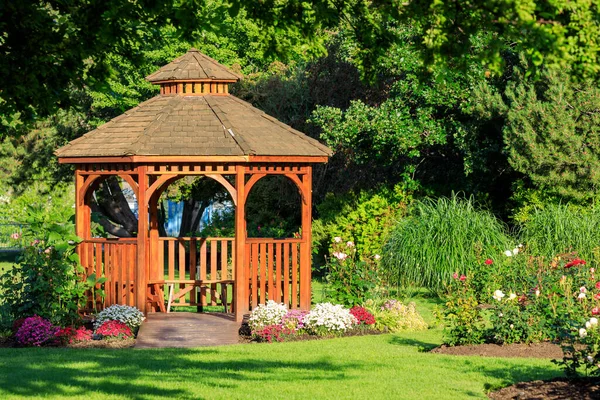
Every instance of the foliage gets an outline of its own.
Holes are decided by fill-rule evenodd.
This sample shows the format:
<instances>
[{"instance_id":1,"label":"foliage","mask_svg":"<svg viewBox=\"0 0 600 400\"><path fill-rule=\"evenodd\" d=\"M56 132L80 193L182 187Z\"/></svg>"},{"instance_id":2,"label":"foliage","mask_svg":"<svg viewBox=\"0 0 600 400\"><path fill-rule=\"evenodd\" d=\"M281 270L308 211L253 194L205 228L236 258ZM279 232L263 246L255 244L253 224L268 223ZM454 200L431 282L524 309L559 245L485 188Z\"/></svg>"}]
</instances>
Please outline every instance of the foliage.
<instances>
[{"instance_id":1,"label":"foliage","mask_svg":"<svg viewBox=\"0 0 600 400\"><path fill-rule=\"evenodd\" d=\"M489 340L495 343L501 344L524 343L532 343L544 341L555 335L547 335L545 331L549 328L545 325L546 322L537 310L528 307L526 297L522 296L520 297L512 292L505 297L501 290L496 290L495 309L490 315L490 322L493 327Z\"/></svg>"},{"instance_id":2,"label":"foliage","mask_svg":"<svg viewBox=\"0 0 600 400\"><path fill-rule=\"evenodd\" d=\"M32 346L41 346L48 343L55 338L55 334L60 329L51 324L51 322L39 316L35 315L25 319L15 335L17 342L23 345Z\"/></svg>"},{"instance_id":3,"label":"foliage","mask_svg":"<svg viewBox=\"0 0 600 400\"><path fill-rule=\"evenodd\" d=\"M569 378L574 378L583 374L585 376L596 376L600 375L600 333L598 325L598 318L592 317L581 326L574 326L572 330L567 333L565 340L560 344L563 351L563 360L552 360L562 367Z\"/></svg>"},{"instance_id":4,"label":"foliage","mask_svg":"<svg viewBox=\"0 0 600 400\"><path fill-rule=\"evenodd\" d=\"M536 208L531 211L528 220L522 224L521 233L521 238L531 253L549 258L553 257L557 253L576 252L581 258L598 261L600 246L600 232L597 227L600 226L600 210L596 208L584 208L569 204L548 204L540 208Z\"/></svg>"},{"instance_id":5,"label":"foliage","mask_svg":"<svg viewBox=\"0 0 600 400\"><path fill-rule=\"evenodd\" d=\"M402 217L408 204L412 201L412 196L404 185L398 184L393 189L383 188L377 190L365 191L355 194L351 192L344 195L328 193L325 198L317 207L319 218L313 222L313 253L329 251L333 237L343 237L353 241L356 246L357 255L362 259L382 253L383 238L386 238L390 229L395 223L397 218Z\"/></svg>"},{"instance_id":6,"label":"foliage","mask_svg":"<svg viewBox=\"0 0 600 400\"><path fill-rule=\"evenodd\" d=\"M351 329L353 326L358 324L357 320L350 312L350 311L339 304L323 303L317 303L312 309L304 318L305 329L310 333L318 335L339 334Z\"/></svg>"},{"instance_id":7,"label":"foliage","mask_svg":"<svg viewBox=\"0 0 600 400\"><path fill-rule=\"evenodd\" d=\"M416 309L415 303L411 302L406 305L395 299L384 299L379 301L371 300L365 301L365 308L372 313L375 319L375 329L389 332L414 331L425 330L429 327Z\"/></svg>"},{"instance_id":8,"label":"foliage","mask_svg":"<svg viewBox=\"0 0 600 400\"><path fill-rule=\"evenodd\" d=\"M96 334L100 335L105 338L111 338L126 339L134 336L133 335L131 328L123 322L115 320L109 320L102 323L95 331Z\"/></svg>"},{"instance_id":9,"label":"foliage","mask_svg":"<svg viewBox=\"0 0 600 400\"><path fill-rule=\"evenodd\" d=\"M505 119L503 130L504 143L510 164L515 170L525 174L535 187L561 198L583 202L589 201L597 191L599 186L600 166L599 156L600 144L597 133L600 127L600 91L595 81L575 82L569 71L553 72L546 72L541 80L534 80L523 77L517 70L504 89L491 86L486 90L474 90L476 101L486 108L480 116L499 115Z\"/></svg>"},{"instance_id":10,"label":"foliage","mask_svg":"<svg viewBox=\"0 0 600 400\"><path fill-rule=\"evenodd\" d=\"M341 237L335 237L332 246L332 252L330 257L326 266L326 279L328 286L328 294L334 301L344 305L353 306L363 303L366 299L372 297L380 286L380 280L377 266L378 262L375 258L360 260L357 255L355 245L352 241L344 242Z\"/></svg>"},{"instance_id":11,"label":"foliage","mask_svg":"<svg viewBox=\"0 0 600 400\"><path fill-rule=\"evenodd\" d=\"M47 215L43 209L31 207L29 211L29 217L26 221L30 227L23 233L30 244L17 259L18 266L7 271L0 279L0 291L4 292L0 302L3 323L9 323L18 318L36 315L48 319L56 325L65 326L71 325L79 320L78 310L85 299L87 287L75 248L76 243L80 240L74 235L73 223L55 222L58 215Z\"/></svg>"},{"instance_id":12,"label":"foliage","mask_svg":"<svg viewBox=\"0 0 600 400\"><path fill-rule=\"evenodd\" d=\"M471 278L465 275L461 275L460 277L456 276L450 283L447 288L446 304L437 311L438 318L444 322L444 342L450 346L470 344L479 344L484 342L486 333L486 327L483 312L479 305L475 291L471 284Z\"/></svg>"},{"instance_id":13,"label":"foliage","mask_svg":"<svg viewBox=\"0 0 600 400\"><path fill-rule=\"evenodd\" d=\"M374 325L376 321L374 317L368 310L363 307L359 306L355 306L350 309L350 313L355 317L359 325Z\"/></svg>"},{"instance_id":14,"label":"foliage","mask_svg":"<svg viewBox=\"0 0 600 400\"><path fill-rule=\"evenodd\" d=\"M440 291L456 270L471 270L478 260L488 258L502 250L508 248L510 240L505 227L492 213L477 209L473 198L461 199L455 195L451 198L425 199L415 203L410 216L399 221L390 234L389 239L384 246L382 257L382 267L390 277L390 281L402 287L421 286Z\"/></svg>"},{"instance_id":15,"label":"foliage","mask_svg":"<svg viewBox=\"0 0 600 400\"><path fill-rule=\"evenodd\" d=\"M259 304L252 312L248 321L248 323L253 332L260 330L267 326L272 325L280 324L282 319L288 312L287 308L284 304L280 304L270 299L266 304Z\"/></svg>"},{"instance_id":16,"label":"foliage","mask_svg":"<svg viewBox=\"0 0 600 400\"><path fill-rule=\"evenodd\" d=\"M138 330L145 318L143 313L135 307L115 304L106 308L97 314L94 324L95 329L97 329L108 321L119 321L126 325L134 332Z\"/></svg>"}]
</instances>

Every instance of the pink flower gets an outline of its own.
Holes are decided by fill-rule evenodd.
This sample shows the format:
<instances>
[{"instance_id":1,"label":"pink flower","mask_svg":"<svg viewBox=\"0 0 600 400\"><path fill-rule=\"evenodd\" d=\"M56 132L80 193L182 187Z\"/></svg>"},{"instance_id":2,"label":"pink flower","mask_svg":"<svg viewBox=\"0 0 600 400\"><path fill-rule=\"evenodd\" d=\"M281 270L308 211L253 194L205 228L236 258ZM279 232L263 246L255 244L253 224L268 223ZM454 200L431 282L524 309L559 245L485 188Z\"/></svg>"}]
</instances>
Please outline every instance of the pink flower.
<instances>
[{"instance_id":1,"label":"pink flower","mask_svg":"<svg viewBox=\"0 0 600 400\"><path fill-rule=\"evenodd\" d=\"M493 260L489 258L485 260L485 264L488 265L489 265L493 264Z\"/></svg>"},{"instance_id":2,"label":"pink flower","mask_svg":"<svg viewBox=\"0 0 600 400\"><path fill-rule=\"evenodd\" d=\"M334 256L340 260L340 261L344 261L347 257L347 254L346 254L342 252L338 253L334 253Z\"/></svg>"},{"instance_id":3,"label":"pink flower","mask_svg":"<svg viewBox=\"0 0 600 400\"><path fill-rule=\"evenodd\" d=\"M465 275L461 275L459 279L461 281L465 281L466 280L466 276Z\"/></svg>"},{"instance_id":4,"label":"pink flower","mask_svg":"<svg viewBox=\"0 0 600 400\"><path fill-rule=\"evenodd\" d=\"M374 260L380 260L381 258L382 257L378 254L375 254L374 258L376 259Z\"/></svg>"},{"instance_id":5,"label":"pink flower","mask_svg":"<svg viewBox=\"0 0 600 400\"><path fill-rule=\"evenodd\" d=\"M594 274L593 273L595 272L595 268L590 268L590 273Z\"/></svg>"},{"instance_id":6,"label":"pink flower","mask_svg":"<svg viewBox=\"0 0 600 400\"><path fill-rule=\"evenodd\" d=\"M581 294L582 293L587 293L587 288L586 290L585 286L583 286L579 288Z\"/></svg>"},{"instance_id":7,"label":"pink flower","mask_svg":"<svg viewBox=\"0 0 600 400\"><path fill-rule=\"evenodd\" d=\"M593 307L591 313L592 311L592 315L596 315L600 314L600 308L598 307Z\"/></svg>"},{"instance_id":8,"label":"pink flower","mask_svg":"<svg viewBox=\"0 0 600 400\"><path fill-rule=\"evenodd\" d=\"M353 247L355 246L353 242L352 241L348 241L346 244L347 247Z\"/></svg>"},{"instance_id":9,"label":"pink flower","mask_svg":"<svg viewBox=\"0 0 600 400\"><path fill-rule=\"evenodd\" d=\"M596 300L600 300L600 293L599 293L595 295L594 298Z\"/></svg>"},{"instance_id":10,"label":"pink flower","mask_svg":"<svg viewBox=\"0 0 600 400\"><path fill-rule=\"evenodd\" d=\"M49 247L45 249L44 252L44 253L49 254L51 253L51 247Z\"/></svg>"},{"instance_id":11,"label":"pink flower","mask_svg":"<svg viewBox=\"0 0 600 400\"><path fill-rule=\"evenodd\" d=\"M454 278L452 279L458 279L459 277L458 273L456 272L455 272L452 277Z\"/></svg>"},{"instance_id":12,"label":"pink flower","mask_svg":"<svg viewBox=\"0 0 600 400\"><path fill-rule=\"evenodd\" d=\"M334 242L339 243L343 240L342 239L341 237L334 237Z\"/></svg>"},{"instance_id":13,"label":"pink flower","mask_svg":"<svg viewBox=\"0 0 600 400\"><path fill-rule=\"evenodd\" d=\"M596 289L599 289L600 291L600 281L598 281L595 285Z\"/></svg>"},{"instance_id":14,"label":"pink flower","mask_svg":"<svg viewBox=\"0 0 600 400\"><path fill-rule=\"evenodd\" d=\"M10 234L10 238L14 240L18 240L21 236L21 234L17 232Z\"/></svg>"}]
</instances>

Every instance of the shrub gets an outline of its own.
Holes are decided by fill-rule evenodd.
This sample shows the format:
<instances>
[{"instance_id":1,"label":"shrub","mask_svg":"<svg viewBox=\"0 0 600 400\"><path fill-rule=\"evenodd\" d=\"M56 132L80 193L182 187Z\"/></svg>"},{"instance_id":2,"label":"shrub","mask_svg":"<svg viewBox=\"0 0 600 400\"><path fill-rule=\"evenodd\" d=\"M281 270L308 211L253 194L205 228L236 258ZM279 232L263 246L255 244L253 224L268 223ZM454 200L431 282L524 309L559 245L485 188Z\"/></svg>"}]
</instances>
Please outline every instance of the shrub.
<instances>
[{"instance_id":1,"label":"shrub","mask_svg":"<svg viewBox=\"0 0 600 400\"><path fill-rule=\"evenodd\" d=\"M357 306L355 306L350 309L350 313L355 317L360 325L374 325L375 323L375 319L373 315L367 310L363 307Z\"/></svg>"},{"instance_id":2,"label":"shrub","mask_svg":"<svg viewBox=\"0 0 600 400\"><path fill-rule=\"evenodd\" d=\"M406 305L395 299L391 299L376 302L371 300L365 303L365 307L374 314L375 322L374 328L381 331L397 332L408 330L423 330L428 328L428 326L416 309L416 305L412 302Z\"/></svg>"},{"instance_id":3,"label":"shrub","mask_svg":"<svg viewBox=\"0 0 600 400\"><path fill-rule=\"evenodd\" d=\"M340 305L334 305L330 303L320 303L315 305L313 309L304 317L304 323L306 330L310 333L318 335L322 335L342 333L350 329L358 323L357 319L351 314L349 310Z\"/></svg>"},{"instance_id":4,"label":"shrub","mask_svg":"<svg viewBox=\"0 0 600 400\"><path fill-rule=\"evenodd\" d=\"M444 343L451 345L479 344L484 342L487 333L484 317L471 283L470 277L454 273L452 282L447 286L447 294L445 306L436 311L438 317L444 324Z\"/></svg>"},{"instance_id":5,"label":"shrub","mask_svg":"<svg viewBox=\"0 0 600 400\"><path fill-rule=\"evenodd\" d=\"M491 213L477 209L473 199L462 199L454 196L450 198L428 199L415 203L410 217L400 220L391 232L388 240L384 246L382 257L382 267L389 275L390 281L401 287L425 287L440 292L450 280L453 272L478 265L478 260L488 258L502 250L512 247L505 226Z\"/></svg>"},{"instance_id":6,"label":"shrub","mask_svg":"<svg viewBox=\"0 0 600 400\"><path fill-rule=\"evenodd\" d=\"M107 321L119 321L125 324L134 332L138 330L144 320L144 316L141 311L134 307L123 305L113 305L108 307L97 314L94 324L94 328L97 329Z\"/></svg>"},{"instance_id":7,"label":"shrub","mask_svg":"<svg viewBox=\"0 0 600 400\"><path fill-rule=\"evenodd\" d=\"M59 328L53 326L51 322L37 315L32 317L26 318L18 330L15 336L18 343L29 346L41 346L45 344L49 344L55 337L55 335Z\"/></svg>"},{"instance_id":8,"label":"shrub","mask_svg":"<svg viewBox=\"0 0 600 400\"><path fill-rule=\"evenodd\" d=\"M366 259L360 260L357 255L355 244L351 241L346 242L340 237L335 237L332 252L326 267L327 269L326 280L329 286L329 290L328 295L334 302L349 306L360 304L373 295L380 282L377 271L377 260L373 259Z\"/></svg>"},{"instance_id":9,"label":"shrub","mask_svg":"<svg viewBox=\"0 0 600 400\"><path fill-rule=\"evenodd\" d=\"M87 285L85 281L84 270L80 265L78 256L75 252L75 246L79 239L75 236L72 224L49 222L41 211L30 210L31 215L27 220L29 227L23 234L29 244L17 259L17 265L3 274L0 278L0 311L0 316L3 324L19 319L37 315L49 320L55 325L66 326L77 324L80 320L78 310L86 298Z\"/></svg>"},{"instance_id":10,"label":"shrub","mask_svg":"<svg viewBox=\"0 0 600 400\"><path fill-rule=\"evenodd\" d=\"M120 321L114 320L110 320L102 323L99 328L97 328L95 333L100 335L103 337L123 339L129 338L133 336L132 331L129 326L124 323Z\"/></svg>"},{"instance_id":11,"label":"shrub","mask_svg":"<svg viewBox=\"0 0 600 400\"><path fill-rule=\"evenodd\" d=\"M594 260L598 255L600 248L600 209L588 209L562 204L556 205L550 204L540 208L536 208L531 214L529 219L522 224L521 237L533 255L543 256L550 260L555 254L576 251L579 256L588 260Z\"/></svg>"},{"instance_id":12,"label":"shrub","mask_svg":"<svg viewBox=\"0 0 600 400\"><path fill-rule=\"evenodd\" d=\"M266 304L262 305L262 304L252 311L248 323L253 332L261 330L267 326L281 324L283 318L288 312L287 308L284 304L280 304L270 299Z\"/></svg>"},{"instance_id":13,"label":"shrub","mask_svg":"<svg viewBox=\"0 0 600 400\"><path fill-rule=\"evenodd\" d=\"M308 311L300 310L294 309L296 310L290 310L282 317L281 324L283 327L294 331L300 330L304 328L304 318L308 313Z\"/></svg>"}]
</instances>

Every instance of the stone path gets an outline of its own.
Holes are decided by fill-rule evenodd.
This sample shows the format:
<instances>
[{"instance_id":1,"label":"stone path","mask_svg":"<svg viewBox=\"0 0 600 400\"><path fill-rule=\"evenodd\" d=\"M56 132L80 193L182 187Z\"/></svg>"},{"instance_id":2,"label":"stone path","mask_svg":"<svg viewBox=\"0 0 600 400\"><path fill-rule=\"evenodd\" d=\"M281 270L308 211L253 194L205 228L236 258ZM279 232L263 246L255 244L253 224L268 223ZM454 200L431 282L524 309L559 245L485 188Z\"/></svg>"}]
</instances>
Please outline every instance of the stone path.
<instances>
[{"instance_id":1,"label":"stone path","mask_svg":"<svg viewBox=\"0 0 600 400\"><path fill-rule=\"evenodd\" d=\"M164 348L213 346L235 344L239 341L238 331L241 324L235 322L233 314L173 312L174 313L149 313L146 319L140 328L136 342L135 348Z\"/></svg>"}]
</instances>

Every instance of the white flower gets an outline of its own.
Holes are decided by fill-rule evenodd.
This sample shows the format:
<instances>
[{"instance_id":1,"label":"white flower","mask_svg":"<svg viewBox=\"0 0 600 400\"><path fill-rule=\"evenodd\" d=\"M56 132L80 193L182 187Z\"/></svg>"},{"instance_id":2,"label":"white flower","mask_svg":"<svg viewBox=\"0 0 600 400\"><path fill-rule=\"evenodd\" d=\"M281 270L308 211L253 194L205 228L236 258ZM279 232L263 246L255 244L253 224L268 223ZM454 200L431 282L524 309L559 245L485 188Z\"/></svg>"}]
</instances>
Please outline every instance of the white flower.
<instances>
[{"instance_id":1,"label":"white flower","mask_svg":"<svg viewBox=\"0 0 600 400\"><path fill-rule=\"evenodd\" d=\"M500 312L498 315L499 317L503 317L503 313Z\"/></svg>"},{"instance_id":2,"label":"white flower","mask_svg":"<svg viewBox=\"0 0 600 400\"><path fill-rule=\"evenodd\" d=\"M581 293L585 293L587 292L587 288L586 290L585 286L581 286L583 287L580 287L580 291Z\"/></svg>"},{"instance_id":3,"label":"white flower","mask_svg":"<svg viewBox=\"0 0 600 400\"><path fill-rule=\"evenodd\" d=\"M583 299L587 296L586 295L585 293L581 293L578 295L578 299Z\"/></svg>"},{"instance_id":4,"label":"white flower","mask_svg":"<svg viewBox=\"0 0 600 400\"><path fill-rule=\"evenodd\" d=\"M353 247L355 246L353 242L352 241L348 241L346 244L347 247Z\"/></svg>"},{"instance_id":5,"label":"white flower","mask_svg":"<svg viewBox=\"0 0 600 400\"><path fill-rule=\"evenodd\" d=\"M523 247L523 244L520 244L516 247L521 248Z\"/></svg>"},{"instance_id":6,"label":"white flower","mask_svg":"<svg viewBox=\"0 0 600 400\"><path fill-rule=\"evenodd\" d=\"M587 330L584 328L580 328L579 330L579 334L580 338L585 338L587 335Z\"/></svg>"},{"instance_id":7,"label":"white flower","mask_svg":"<svg viewBox=\"0 0 600 400\"><path fill-rule=\"evenodd\" d=\"M594 362L594 358L593 357L588 355L587 357L587 361L590 363L593 363Z\"/></svg>"},{"instance_id":8,"label":"white flower","mask_svg":"<svg viewBox=\"0 0 600 400\"><path fill-rule=\"evenodd\" d=\"M511 323L509 327L511 328L509 329L514 329L514 325L512 324Z\"/></svg>"},{"instance_id":9,"label":"white flower","mask_svg":"<svg viewBox=\"0 0 600 400\"><path fill-rule=\"evenodd\" d=\"M272 300L270 300L265 304L258 305L252 312L248 321L250 328L254 331L260 330L266 326L271 325L280 324L283 317L288 311L286 305L278 303Z\"/></svg>"},{"instance_id":10,"label":"white flower","mask_svg":"<svg viewBox=\"0 0 600 400\"><path fill-rule=\"evenodd\" d=\"M592 326L592 324L588 321L586 321L585 325L586 329L590 329Z\"/></svg>"},{"instance_id":11,"label":"white flower","mask_svg":"<svg viewBox=\"0 0 600 400\"><path fill-rule=\"evenodd\" d=\"M515 293L510 293L509 298L509 300L513 300L518 297L517 296Z\"/></svg>"},{"instance_id":12,"label":"white flower","mask_svg":"<svg viewBox=\"0 0 600 400\"><path fill-rule=\"evenodd\" d=\"M342 239L341 237L334 237L334 242L339 243L343 240Z\"/></svg>"},{"instance_id":13,"label":"white flower","mask_svg":"<svg viewBox=\"0 0 600 400\"><path fill-rule=\"evenodd\" d=\"M590 272L593 274L595 272L595 268L590 268Z\"/></svg>"},{"instance_id":14,"label":"white flower","mask_svg":"<svg viewBox=\"0 0 600 400\"><path fill-rule=\"evenodd\" d=\"M536 289L535 293L536 297L539 297L540 293L540 290L538 289Z\"/></svg>"},{"instance_id":15,"label":"white flower","mask_svg":"<svg viewBox=\"0 0 600 400\"><path fill-rule=\"evenodd\" d=\"M349 310L340 305L334 305L330 303L318 303L304 318L303 323L308 329L314 332L322 332L345 331L358 323L355 317L351 314Z\"/></svg>"},{"instance_id":16,"label":"white flower","mask_svg":"<svg viewBox=\"0 0 600 400\"><path fill-rule=\"evenodd\" d=\"M127 325L133 330L137 329L141 325L145 318L141 311L134 307L123 305L113 305L106 308L99 313L98 314L94 323L94 328L98 329L104 322L112 320L119 321Z\"/></svg>"},{"instance_id":17,"label":"white flower","mask_svg":"<svg viewBox=\"0 0 600 400\"><path fill-rule=\"evenodd\" d=\"M512 257L513 255L513 253L509 250L507 250L503 253L508 257Z\"/></svg>"},{"instance_id":18,"label":"white flower","mask_svg":"<svg viewBox=\"0 0 600 400\"><path fill-rule=\"evenodd\" d=\"M501 301L504 296L505 298L505 294L500 290L496 290L493 295L493 298L498 301Z\"/></svg>"},{"instance_id":19,"label":"white flower","mask_svg":"<svg viewBox=\"0 0 600 400\"><path fill-rule=\"evenodd\" d=\"M598 325L598 319L595 317L591 317L589 321L592 326L594 326Z\"/></svg>"},{"instance_id":20,"label":"white flower","mask_svg":"<svg viewBox=\"0 0 600 400\"><path fill-rule=\"evenodd\" d=\"M374 260L380 260L381 256L379 254L375 254L374 258L376 259Z\"/></svg>"},{"instance_id":21,"label":"white flower","mask_svg":"<svg viewBox=\"0 0 600 400\"><path fill-rule=\"evenodd\" d=\"M347 254L346 254L342 252L338 253L334 253L334 256L340 260L342 261L346 259L347 258Z\"/></svg>"},{"instance_id":22,"label":"white flower","mask_svg":"<svg viewBox=\"0 0 600 400\"><path fill-rule=\"evenodd\" d=\"M517 255L519 251L519 250L518 246L516 249L515 247L512 251L513 255Z\"/></svg>"}]
</instances>

